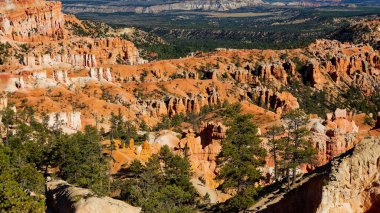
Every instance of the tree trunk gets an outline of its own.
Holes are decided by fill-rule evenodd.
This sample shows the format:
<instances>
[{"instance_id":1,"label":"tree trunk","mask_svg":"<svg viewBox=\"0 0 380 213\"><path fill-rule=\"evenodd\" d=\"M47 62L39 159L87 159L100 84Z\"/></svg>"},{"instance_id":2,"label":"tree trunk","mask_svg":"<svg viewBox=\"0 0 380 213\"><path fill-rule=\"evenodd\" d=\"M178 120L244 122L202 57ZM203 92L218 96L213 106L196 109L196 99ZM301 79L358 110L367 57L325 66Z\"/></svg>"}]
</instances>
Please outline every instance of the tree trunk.
<instances>
[{"instance_id":1,"label":"tree trunk","mask_svg":"<svg viewBox=\"0 0 380 213\"><path fill-rule=\"evenodd\" d=\"M277 159L277 155L276 150L277 152L276 142L273 134L273 150L274 166L274 174L275 182L277 182L278 178L278 170Z\"/></svg>"},{"instance_id":2,"label":"tree trunk","mask_svg":"<svg viewBox=\"0 0 380 213\"><path fill-rule=\"evenodd\" d=\"M290 189L290 170L288 166L286 173L287 173L287 191L291 190Z\"/></svg>"},{"instance_id":3,"label":"tree trunk","mask_svg":"<svg viewBox=\"0 0 380 213\"><path fill-rule=\"evenodd\" d=\"M9 139L9 128L7 125L6 132L6 139L5 144L8 145Z\"/></svg>"},{"instance_id":4,"label":"tree trunk","mask_svg":"<svg viewBox=\"0 0 380 213\"><path fill-rule=\"evenodd\" d=\"M296 167L295 167L293 168L292 169L292 185L296 184L295 183L296 177Z\"/></svg>"}]
</instances>

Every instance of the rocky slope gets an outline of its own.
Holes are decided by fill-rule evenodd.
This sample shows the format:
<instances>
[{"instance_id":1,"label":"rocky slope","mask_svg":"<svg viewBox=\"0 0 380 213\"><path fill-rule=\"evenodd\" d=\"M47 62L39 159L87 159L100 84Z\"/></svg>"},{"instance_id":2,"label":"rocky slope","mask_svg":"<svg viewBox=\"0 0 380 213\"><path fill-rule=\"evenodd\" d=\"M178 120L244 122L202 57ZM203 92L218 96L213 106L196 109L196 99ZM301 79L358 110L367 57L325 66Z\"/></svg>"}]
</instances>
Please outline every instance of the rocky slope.
<instances>
[{"instance_id":1,"label":"rocky slope","mask_svg":"<svg viewBox=\"0 0 380 213\"><path fill-rule=\"evenodd\" d=\"M92 67L97 65L122 63L129 64L135 64L144 63L145 61L139 57L139 53L134 44L117 36L104 38L91 38L90 35L86 36L78 36L75 31L81 28L73 29L67 27L67 23L75 22L76 25L82 25L80 21L71 16L66 16L61 12L62 6L61 2L51 2L32 0L27 1L8 1L4 2L0 10L0 36L3 42L7 44L12 49L2 61L2 65L8 65L13 67L22 66L26 66L30 69L34 69L37 66L69 66Z\"/></svg>"},{"instance_id":2,"label":"rocky slope","mask_svg":"<svg viewBox=\"0 0 380 213\"><path fill-rule=\"evenodd\" d=\"M378 212L380 207L379 198L379 179L380 171L379 167L380 153L380 141L377 139L366 139L357 145L354 149L343 155L333 160L332 163L318 169L313 173L299 179L296 185L288 193L276 192L268 195L260 200L250 209L256 212Z\"/></svg>"},{"instance_id":3,"label":"rocky slope","mask_svg":"<svg viewBox=\"0 0 380 213\"><path fill-rule=\"evenodd\" d=\"M343 1L339 0L328 0L320 1L316 0L300 1L275 1L269 0L267 1L259 0L189 0L173 1L175 0L143 1L133 1L129 0L125 1L111 1L113 2L98 0L88 1L79 3L72 0L64 0L65 6L65 11L71 13L92 12L96 12L100 10L104 13L126 12L147 13L156 13L168 11L189 10L225 11L241 8L266 5L277 6L281 7L286 6L295 7L293 6L310 7L314 7L330 5L338 5Z\"/></svg>"},{"instance_id":4,"label":"rocky slope","mask_svg":"<svg viewBox=\"0 0 380 213\"><path fill-rule=\"evenodd\" d=\"M356 147L352 156L344 158L341 162L333 162L333 167L330 175L328 184L323 186L321 203L316 212L380 212L380 142L377 138L376 140L365 140Z\"/></svg>"},{"instance_id":5,"label":"rocky slope","mask_svg":"<svg viewBox=\"0 0 380 213\"><path fill-rule=\"evenodd\" d=\"M47 2L39 0L27 0L23 1L10 1L0 2L0 33L6 37L16 41L34 41L55 40L62 39L63 37L64 18L61 12L62 8L61 2Z\"/></svg>"},{"instance_id":6,"label":"rocky slope","mask_svg":"<svg viewBox=\"0 0 380 213\"><path fill-rule=\"evenodd\" d=\"M355 43L368 43L374 47L376 49L380 49L380 19L378 18L373 18L369 19L351 20L348 27L344 27L344 28L338 31L334 37L342 41L347 41Z\"/></svg>"},{"instance_id":7,"label":"rocky slope","mask_svg":"<svg viewBox=\"0 0 380 213\"><path fill-rule=\"evenodd\" d=\"M218 184L214 179L218 171L215 161L227 128L220 123L224 120L215 116L223 104L241 102L244 113L255 114L255 121L261 131L265 134L265 128L280 122L280 116L292 109L303 108L311 113L315 113L317 106L314 99L305 104L305 97L312 93L325 92L324 101L335 107L324 109L332 113L311 116L311 122L308 127L312 132L311 139L318 152L318 165L326 164L338 155L352 148L367 132L371 126L363 125L364 115L355 113L355 109L336 109L341 105L352 107L344 103L351 97L341 97L352 87L365 98L372 97L379 90L380 72L380 52L369 45L356 45L330 40L318 40L303 49L273 50L241 50L219 49L211 53L197 53L182 59L156 61L148 63L139 57L139 52L133 44L116 35L106 34L107 28L88 30L88 26L73 16L65 16L53 6L60 3L39 1L6 1L2 11L3 16L1 41L8 42L2 45L4 59L0 67L0 90L5 92L0 101L0 109L5 107L8 102L13 102L19 111L26 105L33 107L39 119L47 118L47 125L53 129L60 128L69 133L80 131L87 125L92 125L109 132L111 113L118 113L136 127L145 124L152 129L165 117L172 118L176 116L193 114L204 122L197 127L185 122L175 132L167 131L148 133L149 138L137 147L132 140L126 147L120 140L117 144L111 172L116 173L134 159L145 161L165 144L180 153L185 147L189 148L191 165L194 170L194 178L203 184L199 189L205 191L202 187L215 188ZM269 155L263 171L268 178L266 184L270 183L273 170L273 165ZM16 36L5 30L7 20L15 21L28 27L15 26ZM44 12L54 9L58 15L45 20ZM310 165L303 165L299 172L308 172L315 168ZM47 26L34 32L35 23ZM264 148L267 139L262 135ZM12 5L20 5L16 10L12 9ZM19 16L20 11L30 15ZM110 141L103 141L104 145L109 145ZM214 201L225 199L216 197ZM52 26L48 23L60 23Z\"/></svg>"},{"instance_id":8,"label":"rocky slope","mask_svg":"<svg viewBox=\"0 0 380 213\"><path fill-rule=\"evenodd\" d=\"M338 109L333 113L328 113L325 120L321 119L312 119L310 123L311 123L311 128L312 135L310 136L310 140L313 141L315 147L318 153L318 161L317 165L320 166L325 164L332 160L335 157L354 147L357 142L357 135L359 131L359 128L353 119L352 113L347 113L347 110Z\"/></svg>"},{"instance_id":9,"label":"rocky slope","mask_svg":"<svg viewBox=\"0 0 380 213\"><path fill-rule=\"evenodd\" d=\"M47 201L49 208L55 212L62 213L76 212L79 213L105 213L109 212L122 213L136 213L141 212L141 208L134 207L122 201L116 200L109 197L98 197L90 190L72 186L66 182L61 180L55 180L46 183L46 189Z\"/></svg>"},{"instance_id":10,"label":"rocky slope","mask_svg":"<svg viewBox=\"0 0 380 213\"><path fill-rule=\"evenodd\" d=\"M124 12L149 13L155 13L172 10L205 10L222 11L240 8L250 6L255 6L264 4L263 0L234 0L230 1L224 0L185 0L183 1L171 1L161 2L145 5L134 2L122 1L109 2L105 2L101 5L89 3L82 4L78 4L67 1L69 3L65 7L65 11L72 13L85 12L95 12L100 9L105 13Z\"/></svg>"}]
</instances>

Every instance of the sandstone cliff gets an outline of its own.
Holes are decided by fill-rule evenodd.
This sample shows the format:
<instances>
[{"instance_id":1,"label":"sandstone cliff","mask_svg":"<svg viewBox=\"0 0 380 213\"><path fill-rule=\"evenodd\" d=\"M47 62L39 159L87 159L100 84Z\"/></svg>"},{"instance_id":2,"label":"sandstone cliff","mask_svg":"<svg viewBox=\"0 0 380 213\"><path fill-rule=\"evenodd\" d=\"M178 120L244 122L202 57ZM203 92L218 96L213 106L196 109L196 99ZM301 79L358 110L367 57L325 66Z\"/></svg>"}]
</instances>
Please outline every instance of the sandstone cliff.
<instances>
[{"instance_id":1,"label":"sandstone cliff","mask_svg":"<svg viewBox=\"0 0 380 213\"><path fill-rule=\"evenodd\" d=\"M57 113L51 112L53 113L47 114L48 118L47 123L48 127L52 128L53 129L62 129L62 131L66 133L70 133L78 131L80 131L82 128L81 113L79 112L55 112Z\"/></svg>"},{"instance_id":2,"label":"sandstone cliff","mask_svg":"<svg viewBox=\"0 0 380 213\"><path fill-rule=\"evenodd\" d=\"M40 0L8 1L0 2L0 32L8 38L17 41L32 41L34 42L46 40L55 40L62 39L64 35L64 18L63 13L61 13L62 6L61 2L47 2Z\"/></svg>"},{"instance_id":3,"label":"sandstone cliff","mask_svg":"<svg viewBox=\"0 0 380 213\"><path fill-rule=\"evenodd\" d=\"M77 26L83 26L80 21L70 16L66 16L61 12L62 6L61 2L38 0L26 0L22 1L12 0L8 0L0 3L0 37L2 41L7 42L17 51L11 53L16 58L6 60L7 64L14 66L18 64L23 66L25 65L32 68L36 66L56 66L59 64L68 64L73 66L94 67L98 65L123 63L124 64L135 64L146 63L139 55L139 52L132 42L122 39L117 36L102 36L102 38L90 38L92 35L77 35L78 28L73 29L68 27L66 23L66 18L70 23L75 20Z\"/></svg>"},{"instance_id":4,"label":"sandstone cliff","mask_svg":"<svg viewBox=\"0 0 380 213\"><path fill-rule=\"evenodd\" d=\"M321 203L317 210L318 213L351 212L380 212L380 142L377 138L376 140L365 140L357 145L352 156L344 158L340 161L334 161L332 171L327 185L323 186Z\"/></svg>"},{"instance_id":5,"label":"sandstone cliff","mask_svg":"<svg viewBox=\"0 0 380 213\"><path fill-rule=\"evenodd\" d=\"M334 159L331 163L317 169L313 172L303 176L298 179L296 185L292 187L288 193L281 190L274 191L263 196L250 210L257 212L338 212L378 212L380 208L379 178L380 172L379 166L380 158L380 141L377 139L367 139L362 141L352 150Z\"/></svg>"}]
</instances>

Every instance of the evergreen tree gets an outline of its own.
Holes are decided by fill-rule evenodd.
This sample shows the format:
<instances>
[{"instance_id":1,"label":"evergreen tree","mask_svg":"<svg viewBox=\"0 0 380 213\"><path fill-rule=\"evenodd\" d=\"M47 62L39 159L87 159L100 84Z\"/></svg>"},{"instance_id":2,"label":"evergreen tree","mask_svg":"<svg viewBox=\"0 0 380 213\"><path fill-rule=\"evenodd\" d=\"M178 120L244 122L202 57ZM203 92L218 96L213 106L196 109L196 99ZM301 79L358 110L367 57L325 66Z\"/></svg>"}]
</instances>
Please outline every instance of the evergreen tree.
<instances>
[{"instance_id":1,"label":"evergreen tree","mask_svg":"<svg viewBox=\"0 0 380 213\"><path fill-rule=\"evenodd\" d=\"M2 113L1 121L5 127L6 131L6 144L8 141L10 132L9 131L11 126L15 124L16 119L15 118L15 112L10 108L8 107L4 109Z\"/></svg>"},{"instance_id":2,"label":"evergreen tree","mask_svg":"<svg viewBox=\"0 0 380 213\"><path fill-rule=\"evenodd\" d=\"M132 177L137 178L139 174L140 175L143 170L144 167L143 166L139 160L135 159L136 160L133 160L129 167L127 171Z\"/></svg>"},{"instance_id":3,"label":"evergreen tree","mask_svg":"<svg viewBox=\"0 0 380 213\"><path fill-rule=\"evenodd\" d=\"M5 212L45 212L45 201L43 196L40 195L44 192L44 179L41 173L37 171L33 164L25 162L21 168L12 163L16 161L12 158L16 156L13 152L13 150L7 147L0 145L0 211ZM31 196L29 192L34 192L37 196Z\"/></svg>"},{"instance_id":4,"label":"evergreen tree","mask_svg":"<svg viewBox=\"0 0 380 213\"><path fill-rule=\"evenodd\" d=\"M274 166L274 180L277 181L279 177L278 176L279 163L278 160L279 154L279 150L281 150L281 139L275 138L284 132L283 127L274 125L276 126L273 126L267 130L266 135L268 139L268 144L270 148L269 152L270 152L273 158Z\"/></svg>"},{"instance_id":5,"label":"evergreen tree","mask_svg":"<svg viewBox=\"0 0 380 213\"><path fill-rule=\"evenodd\" d=\"M283 160L286 171L286 174L288 182L288 187L290 184L290 169L292 172L292 178L291 183L294 184L296 179L296 169L302 164L310 163L309 164L314 163L316 153L314 148L312 146L310 141L306 139L310 132L306 127L308 120L307 115L303 111L299 109L291 110L282 116L286 124L285 128L288 136L284 138L284 143Z\"/></svg>"},{"instance_id":6,"label":"evergreen tree","mask_svg":"<svg viewBox=\"0 0 380 213\"><path fill-rule=\"evenodd\" d=\"M143 168L141 168L141 163L135 160L126 171L134 173L128 176L134 178L125 181L123 188L122 186L121 198L126 200L131 204L142 207L144 212L176 212L180 213L185 212L194 212L194 208L196 204L197 195L195 190L190 181L191 174L190 165L188 159L172 153L168 146L163 146L158 155L152 155L151 157ZM140 174L135 174L140 171Z\"/></svg>"},{"instance_id":7,"label":"evergreen tree","mask_svg":"<svg viewBox=\"0 0 380 213\"><path fill-rule=\"evenodd\" d=\"M107 163L102 154L100 143L100 136L98 132L94 127L86 126L84 133L77 133L69 136L65 135L59 138L54 151L56 165L60 167L60 171L59 175L70 183L77 184L82 187L93 189L96 193L103 195L106 191L107 187Z\"/></svg>"},{"instance_id":8,"label":"evergreen tree","mask_svg":"<svg viewBox=\"0 0 380 213\"><path fill-rule=\"evenodd\" d=\"M254 203L254 197L257 193L257 189L254 184L258 182L261 177L261 173L257 168L264 165L264 158L267 152L261 146L261 141L257 135L257 126L253 123L251 115L244 115L236 114L226 123L229 127L226 138L222 142L222 149L218 156L218 163L221 168L220 172L216 178L224 182L219 187L225 191L230 190L235 190L237 195L228 201L228 205L231 209L236 210L245 209Z\"/></svg>"}]
</instances>

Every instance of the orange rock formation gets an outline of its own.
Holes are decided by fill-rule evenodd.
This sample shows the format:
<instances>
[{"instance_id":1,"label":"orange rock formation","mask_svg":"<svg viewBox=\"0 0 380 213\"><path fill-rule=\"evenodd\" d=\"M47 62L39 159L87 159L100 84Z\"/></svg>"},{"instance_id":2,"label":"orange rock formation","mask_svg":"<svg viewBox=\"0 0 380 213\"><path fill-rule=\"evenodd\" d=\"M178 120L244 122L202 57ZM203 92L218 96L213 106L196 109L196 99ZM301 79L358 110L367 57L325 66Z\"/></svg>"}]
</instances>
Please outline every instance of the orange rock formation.
<instances>
[{"instance_id":1,"label":"orange rock formation","mask_svg":"<svg viewBox=\"0 0 380 213\"><path fill-rule=\"evenodd\" d=\"M226 127L220 123L208 122L206 123L201 123L200 129L199 136L197 136L190 130L186 135L180 142L177 148L181 154L186 152L189 158L196 177L204 181L206 186L211 188L215 188L218 184L214 179L216 176L217 170L216 157L219 153L221 149L221 140L225 137L226 131Z\"/></svg>"},{"instance_id":2,"label":"orange rock formation","mask_svg":"<svg viewBox=\"0 0 380 213\"><path fill-rule=\"evenodd\" d=\"M61 2L55 2L51 1L47 2L40 0L18 0L14 1L10 1L0 2L0 32L10 39L17 41L28 41L37 42L41 41L62 39L64 36L64 17L62 11L61 13L62 6Z\"/></svg>"}]
</instances>

